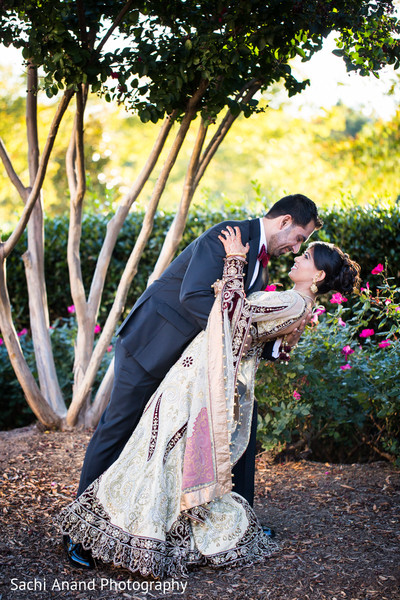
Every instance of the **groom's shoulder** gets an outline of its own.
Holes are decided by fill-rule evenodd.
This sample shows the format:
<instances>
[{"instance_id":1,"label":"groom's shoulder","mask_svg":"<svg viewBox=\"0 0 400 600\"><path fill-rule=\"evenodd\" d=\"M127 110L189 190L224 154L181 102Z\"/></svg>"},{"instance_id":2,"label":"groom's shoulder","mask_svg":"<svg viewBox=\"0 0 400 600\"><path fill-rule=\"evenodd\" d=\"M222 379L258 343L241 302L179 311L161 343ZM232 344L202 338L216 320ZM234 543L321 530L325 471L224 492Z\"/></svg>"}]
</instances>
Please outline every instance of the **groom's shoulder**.
<instances>
[{"instance_id":1,"label":"groom's shoulder","mask_svg":"<svg viewBox=\"0 0 400 600\"><path fill-rule=\"evenodd\" d=\"M238 220L228 219L224 221L218 223L212 226L203 233L203 235L216 230L220 231L228 226L234 227L238 225L241 229L244 228L250 228L252 224L257 223L259 219L249 219L242 220Z\"/></svg>"}]
</instances>

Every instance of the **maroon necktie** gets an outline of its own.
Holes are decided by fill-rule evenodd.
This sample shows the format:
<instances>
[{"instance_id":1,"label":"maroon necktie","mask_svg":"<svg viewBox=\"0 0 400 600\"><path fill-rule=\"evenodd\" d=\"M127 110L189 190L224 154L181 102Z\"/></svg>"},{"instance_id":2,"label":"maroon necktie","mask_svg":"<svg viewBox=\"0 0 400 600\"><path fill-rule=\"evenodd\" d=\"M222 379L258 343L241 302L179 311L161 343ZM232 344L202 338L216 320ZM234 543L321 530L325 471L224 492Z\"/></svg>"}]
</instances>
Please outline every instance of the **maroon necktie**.
<instances>
[{"instance_id":1,"label":"maroon necktie","mask_svg":"<svg viewBox=\"0 0 400 600\"><path fill-rule=\"evenodd\" d=\"M266 268L268 264L270 258L270 254L267 253L265 247L265 245L263 244L257 258L261 263L263 268Z\"/></svg>"}]
</instances>

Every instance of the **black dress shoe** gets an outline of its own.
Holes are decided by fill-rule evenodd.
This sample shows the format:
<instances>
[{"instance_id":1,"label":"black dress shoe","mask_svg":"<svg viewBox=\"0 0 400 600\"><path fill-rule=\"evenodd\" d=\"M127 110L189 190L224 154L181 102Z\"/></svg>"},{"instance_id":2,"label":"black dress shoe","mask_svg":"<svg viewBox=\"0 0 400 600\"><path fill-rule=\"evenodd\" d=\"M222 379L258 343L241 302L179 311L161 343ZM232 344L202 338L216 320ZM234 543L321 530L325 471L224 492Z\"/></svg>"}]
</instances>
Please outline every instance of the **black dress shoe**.
<instances>
[{"instance_id":1,"label":"black dress shoe","mask_svg":"<svg viewBox=\"0 0 400 600\"><path fill-rule=\"evenodd\" d=\"M276 535L275 531L272 529L266 526L262 526L263 531L265 535L271 538L274 538Z\"/></svg>"},{"instance_id":2,"label":"black dress shoe","mask_svg":"<svg viewBox=\"0 0 400 600\"><path fill-rule=\"evenodd\" d=\"M84 549L81 543L74 543L69 536L65 535L64 534L63 539L64 546L68 557L72 565L78 568L85 569L90 569L94 568L95 564L92 556L90 551Z\"/></svg>"}]
</instances>

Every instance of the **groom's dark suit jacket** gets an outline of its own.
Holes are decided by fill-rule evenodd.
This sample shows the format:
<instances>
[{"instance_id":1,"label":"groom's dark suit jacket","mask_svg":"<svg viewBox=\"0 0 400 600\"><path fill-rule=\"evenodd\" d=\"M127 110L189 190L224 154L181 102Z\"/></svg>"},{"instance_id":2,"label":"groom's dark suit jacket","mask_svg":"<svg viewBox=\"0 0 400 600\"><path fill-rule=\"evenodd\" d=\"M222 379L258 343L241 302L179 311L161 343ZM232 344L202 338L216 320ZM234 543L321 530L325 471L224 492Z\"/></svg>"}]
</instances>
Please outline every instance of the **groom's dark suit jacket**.
<instances>
[{"instance_id":1,"label":"groom's dark suit jacket","mask_svg":"<svg viewBox=\"0 0 400 600\"><path fill-rule=\"evenodd\" d=\"M193 242L173 261L160 278L150 285L137 301L126 319L117 331L125 348L145 370L154 376L161 379L180 356L186 346L205 326L214 301L213 283L222 277L225 253L223 246L218 236L227 225L240 227L243 245L249 242L250 248L247 258L245 285L246 293L260 290L263 285L262 269L260 264L258 276L253 286L249 288L256 264L259 249L260 233L259 219L243 221L227 221L213 226ZM264 356L268 358L268 352L264 352Z\"/></svg>"}]
</instances>

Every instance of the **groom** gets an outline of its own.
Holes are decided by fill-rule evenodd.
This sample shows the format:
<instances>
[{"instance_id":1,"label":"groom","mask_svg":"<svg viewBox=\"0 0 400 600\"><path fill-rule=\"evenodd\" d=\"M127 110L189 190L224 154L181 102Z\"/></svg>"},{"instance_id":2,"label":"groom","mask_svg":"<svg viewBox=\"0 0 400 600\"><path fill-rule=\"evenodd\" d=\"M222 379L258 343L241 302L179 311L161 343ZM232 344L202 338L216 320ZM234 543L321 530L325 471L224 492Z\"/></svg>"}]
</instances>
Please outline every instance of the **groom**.
<instances>
[{"instance_id":1,"label":"groom","mask_svg":"<svg viewBox=\"0 0 400 600\"><path fill-rule=\"evenodd\" d=\"M102 416L88 447L81 475L78 496L117 459L136 426L147 402L168 371L178 359L185 348L206 325L214 300L213 283L222 276L225 252L218 236L227 225L240 227L243 245L250 244L245 285L246 294L265 288L267 276L266 266L270 255L276 257L288 252L298 253L301 245L315 230L322 226L315 203L300 193L283 198L274 204L263 218L238 222L226 221L209 229L193 242L173 261L160 278L150 285L137 301L128 316L117 331L118 337L115 353L115 379L110 401ZM255 440L257 416L254 410L252 434L247 451L234 468L234 491L242 495L252 504L254 492ZM68 556L76 566L90 567L90 559L79 545L68 542L67 547ZM264 348L264 360L273 359L273 342Z\"/></svg>"}]
</instances>

